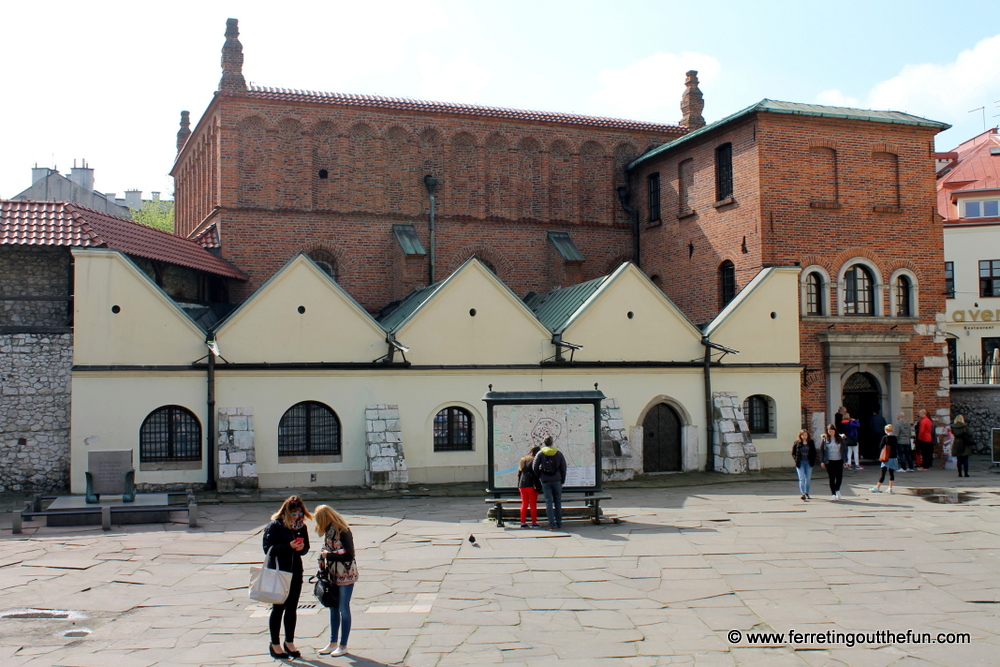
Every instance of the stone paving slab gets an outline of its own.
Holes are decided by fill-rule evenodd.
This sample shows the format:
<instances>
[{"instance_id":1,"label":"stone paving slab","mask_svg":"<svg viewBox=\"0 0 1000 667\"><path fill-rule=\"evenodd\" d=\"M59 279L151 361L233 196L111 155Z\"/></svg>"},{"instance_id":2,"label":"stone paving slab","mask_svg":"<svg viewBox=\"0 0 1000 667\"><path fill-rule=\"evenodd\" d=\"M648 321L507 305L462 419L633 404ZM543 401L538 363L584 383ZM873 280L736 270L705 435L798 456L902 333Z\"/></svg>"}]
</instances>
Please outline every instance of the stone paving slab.
<instances>
[{"instance_id":1,"label":"stone paving slab","mask_svg":"<svg viewBox=\"0 0 1000 667\"><path fill-rule=\"evenodd\" d=\"M868 493L878 470L852 472L845 482L845 501L800 501L793 476L776 472L753 479L684 486L675 475L662 488L639 484L613 490L609 506L624 524L567 523L563 531L500 529L483 519L482 488L465 496L428 489L426 495L311 492L307 504L333 503L355 527L361 577L353 599L352 657L334 660L314 653L326 640L328 615L304 592L297 633L306 665L433 666L488 664L544 666L763 665L995 665L1000 639L996 638L1000 559L1000 478L979 467L974 478L955 480L949 470L902 475L893 495ZM0 664L18 666L267 665L266 607L246 598L249 565L261 562L260 532L286 491L210 498L199 507L203 526L192 530L181 520L152 525L52 528L26 521L24 535L9 534L10 516L0 519ZM746 633L792 630L803 632L970 632L969 644L832 644L750 641ZM960 488L973 494L966 505L935 504L905 492L909 488ZM3 618L5 611L31 609L80 611L85 618ZM735 629L744 634L738 642L727 635Z\"/></svg>"}]
</instances>

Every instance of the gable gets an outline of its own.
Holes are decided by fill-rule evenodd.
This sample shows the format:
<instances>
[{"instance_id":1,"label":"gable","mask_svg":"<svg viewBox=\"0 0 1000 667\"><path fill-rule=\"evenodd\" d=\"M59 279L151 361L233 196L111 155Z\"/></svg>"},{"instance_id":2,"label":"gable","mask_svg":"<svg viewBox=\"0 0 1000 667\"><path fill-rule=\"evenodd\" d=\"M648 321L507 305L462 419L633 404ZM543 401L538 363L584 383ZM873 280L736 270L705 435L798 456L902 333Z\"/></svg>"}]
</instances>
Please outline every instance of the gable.
<instances>
[{"instance_id":1,"label":"gable","mask_svg":"<svg viewBox=\"0 0 1000 667\"><path fill-rule=\"evenodd\" d=\"M144 273L122 253L114 250L73 248L74 267L74 364L82 365L189 365L206 354L205 333Z\"/></svg>"},{"instance_id":2,"label":"gable","mask_svg":"<svg viewBox=\"0 0 1000 667\"><path fill-rule=\"evenodd\" d=\"M578 313L565 331L563 337L565 341L585 346L574 354L575 361L689 361L703 355L700 332L648 278L631 263L616 272Z\"/></svg>"},{"instance_id":3,"label":"gable","mask_svg":"<svg viewBox=\"0 0 1000 667\"><path fill-rule=\"evenodd\" d=\"M410 348L406 358L413 364L452 365L477 364L536 364L554 353L550 340L552 336L538 321L527 307L478 260L472 258L447 279L409 318L402 322L396 334L397 340Z\"/></svg>"},{"instance_id":4,"label":"gable","mask_svg":"<svg viewBox=\"0 0 1000 667\"><path fill-rule=\"evenodd\" d=\"M305 255L301 254L294 258L255 293L217 329L216 338L223 356L230 363L282 363L315 362L368 363L386 354L385 331L346 292Z\"/></svg>"}]
</instances>

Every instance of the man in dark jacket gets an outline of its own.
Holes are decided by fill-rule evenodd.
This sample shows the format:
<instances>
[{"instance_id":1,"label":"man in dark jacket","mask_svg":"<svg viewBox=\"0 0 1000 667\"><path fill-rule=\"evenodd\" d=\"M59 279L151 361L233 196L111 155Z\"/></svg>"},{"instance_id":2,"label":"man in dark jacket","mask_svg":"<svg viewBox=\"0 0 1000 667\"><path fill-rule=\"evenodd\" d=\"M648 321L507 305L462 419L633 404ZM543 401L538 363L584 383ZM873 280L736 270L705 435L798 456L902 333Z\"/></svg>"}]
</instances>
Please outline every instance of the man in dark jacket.
<instances>
[{"instance_id":1,"label":"man in dark jacket","mask_svg":"<svg viewBox=\"0 0 1000 667\"><path fill-rule=\"evenodd\" d=\"M536 478L540 480L545 497L547 521L549 530L561 528L562 520L562 508L561 503L562 487L566 480L567 468L565 456L553 446L553 441L551 437L546 437L542 448L535 457L532 468Z\"/></svg>"}]
</instances>

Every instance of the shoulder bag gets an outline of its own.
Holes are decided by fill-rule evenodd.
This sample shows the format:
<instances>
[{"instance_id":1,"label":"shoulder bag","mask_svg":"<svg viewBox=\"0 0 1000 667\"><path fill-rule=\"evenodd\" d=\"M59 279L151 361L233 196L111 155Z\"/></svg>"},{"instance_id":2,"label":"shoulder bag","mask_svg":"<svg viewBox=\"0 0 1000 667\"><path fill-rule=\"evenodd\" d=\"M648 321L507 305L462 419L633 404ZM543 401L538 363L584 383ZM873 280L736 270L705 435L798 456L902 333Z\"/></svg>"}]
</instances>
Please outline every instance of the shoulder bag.
<instances>
[{"instance_id":1,"label":"shoulder bag","mask_svg":"<svg viewBox=\"0 0 1000 667\"><path fill-rule=\"evenodd\" d=\"M332 577L337 586L342 586L357 583L359 576L356 560L352 560L350 563L338 562L334 562L331 569ZM334 551L342 550L343 548L338 532L334 539Z\"/></svg>"},{"instance_id":2,"label":"shoulder bag","mask_svg":"<svg viewBox=\"0 0 1000 667\"><path fill-rule=\"evenodd\" d=\"M268 566L272 559L273 546L268 551L261 566L251 566L250 573L249 598L257 601L274 604L283 604L289 595L292 573L278 569L276 561L274 569Z\"/></svg>"},{"instance_id":3,"label":"shoulder bag","mask_svg":"<svg viewBox=\"0 0 1000 667\"><path fill-rule=\"evenodd\" d=\"M879 456L879 462L887 462L890 457L890 447L885 438L881 441L884 443Z\"/></svg>"}]
</instances>

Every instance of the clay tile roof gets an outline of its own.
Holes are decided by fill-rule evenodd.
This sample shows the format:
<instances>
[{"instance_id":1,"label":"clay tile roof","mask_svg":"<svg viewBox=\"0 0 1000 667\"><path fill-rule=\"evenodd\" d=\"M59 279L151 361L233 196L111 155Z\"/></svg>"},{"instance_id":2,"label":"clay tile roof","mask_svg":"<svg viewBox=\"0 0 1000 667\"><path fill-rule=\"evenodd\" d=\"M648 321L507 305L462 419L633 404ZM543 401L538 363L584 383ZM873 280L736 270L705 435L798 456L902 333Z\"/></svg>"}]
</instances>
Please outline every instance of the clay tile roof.
<instances>
[{"instance_id":1,"label":"clay tile roof","mask_svg":"<svg viewBox=\"0 0 1000 667\"><path fill-rule=\"evenodd\" d=\"M955 193L966 191L1000 189L1000 135L994 127L965 141L952 151L955 156L954 160L945 171L937 175L938 212L947 219L957 212L953 202ZM963 222L975 222L975 218Z\"/></svg>"},{"instance_id":2,"label":"clay tile roof","mask_svg":"<svg viewBox=\"0 0 1000 667\"><path fill-rule=\"evenodd\" d=\"M247 280L246 276L227 262L211 254L196 242L125 219L68 202L48 202L20 200L0 200L0 245L36 245L110 248L130 255L161 261L239 280Z\"/></svg>"},{"instance_id":3,"label":"clay tile roof","mask_svg":"<svg viewBox=\"0 0 1000 667\"><path fill-rule=\"evenodd\" d=\"M280 101L308 102L349 106L356 106L408 111L445 113L564 124L570 124L630 130L655 132L684 133L687 129L680 126L622 119L589 116L567 113L524 110L476 105L427 101L370 95L333 93L266 87L251 85L247 93L248 97L260 99Z\"/></svg>"}]
</instances>

